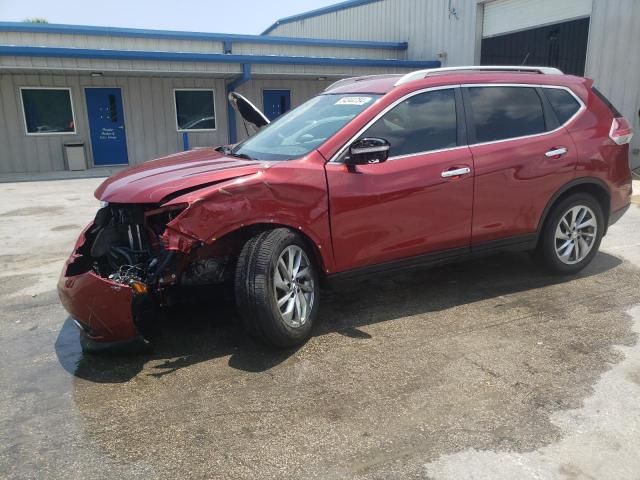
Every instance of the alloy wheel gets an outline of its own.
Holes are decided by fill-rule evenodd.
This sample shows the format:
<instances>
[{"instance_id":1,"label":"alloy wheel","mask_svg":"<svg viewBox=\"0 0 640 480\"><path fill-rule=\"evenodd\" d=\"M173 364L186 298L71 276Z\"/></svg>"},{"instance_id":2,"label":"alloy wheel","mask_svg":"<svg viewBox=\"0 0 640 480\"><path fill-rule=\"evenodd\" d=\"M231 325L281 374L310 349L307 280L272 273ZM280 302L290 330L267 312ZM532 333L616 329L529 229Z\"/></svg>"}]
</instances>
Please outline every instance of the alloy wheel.
<instances>
[{"instance_id":1,"label":"alloy wheel","mask_svg":"<svg viewBox=\"0 0 640 480\"><path fill-rule=\"evenodd\" d=\"M306 323L313 308L315 297L313 267L306 254L302 248L296 245L290 245L283 250L279 257L273 274L274 294L277 306L282 319L287 325L293 328L298 328Z\"/></svg>"},{"instance_id":2,"label":"alloy wheel","mask_svg":"<svg viewBox=\"0 0 640 480\"><path fill-rule=\"evenodd\" d=\"M554 241L556 254L559 260L564 263L570 265L576 264L585 259L592 249L596 240L598 224L596 216L592 209L584 205L577 205L568 209L561 218L556 228Z\"/></svg>"}]
</instances>

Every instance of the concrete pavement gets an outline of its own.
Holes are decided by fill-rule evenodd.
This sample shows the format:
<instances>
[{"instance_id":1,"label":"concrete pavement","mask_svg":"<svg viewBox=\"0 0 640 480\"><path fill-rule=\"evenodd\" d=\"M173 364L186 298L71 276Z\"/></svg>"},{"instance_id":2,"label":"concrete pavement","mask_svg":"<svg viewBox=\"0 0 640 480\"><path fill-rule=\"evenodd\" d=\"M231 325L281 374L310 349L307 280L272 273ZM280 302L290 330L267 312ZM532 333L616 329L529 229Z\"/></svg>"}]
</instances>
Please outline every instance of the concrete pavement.
<instances>
[{"instance_id":1,"label":"concrete pavement","mask_svg":"<svg viewBox=\"0 0 640 480\"><path fill-rule=\"evenodd\" d=\"M640 201L610 230L594 263L576 277L550 277L525 255L506 254L466 263L350 284L323 294L320 321L310 342L296 350L273 352L245 338L236 325L234 312L228 302L216 302L170 314L155 352L148 356L94 357L81 355L77 332L59 304L54 289L57 274L80 229L92 218L98 204L90 195L100 179L4 184L0 190L1 291L0 332L0 478L156 478L259 479L556 478L634 479L640 477L640 347L637 340L640 332Z\"/></svg>"}]
</instances>

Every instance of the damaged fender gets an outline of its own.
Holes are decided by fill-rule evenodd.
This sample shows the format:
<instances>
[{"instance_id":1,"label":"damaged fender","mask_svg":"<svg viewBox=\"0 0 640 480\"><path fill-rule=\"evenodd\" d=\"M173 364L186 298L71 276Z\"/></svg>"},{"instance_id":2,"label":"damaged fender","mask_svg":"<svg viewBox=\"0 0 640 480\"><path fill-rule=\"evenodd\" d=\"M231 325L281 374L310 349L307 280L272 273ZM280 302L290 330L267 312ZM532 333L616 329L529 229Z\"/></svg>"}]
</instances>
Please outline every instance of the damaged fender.
<instances>
[{"instance_id":1,"label":"damaged fender","mask_svg":"<svg viewBox=\"0 0 640 480\"><path fill-rule=\"evenodd\" d=\"M229 233L252 225L269 224L286 226L299 231L313 242L322 262L324 271L329 274L333 269L333 259L329 225L327 189L323 158L318 152L313 152L303 159L276 163L254 174L193 191L173 199L163 206L188 203L190 207L168 224L164 239L167 244L185 253L194 246L188 239L195 239L209 246Z\"/></svg>"}]
</instances>

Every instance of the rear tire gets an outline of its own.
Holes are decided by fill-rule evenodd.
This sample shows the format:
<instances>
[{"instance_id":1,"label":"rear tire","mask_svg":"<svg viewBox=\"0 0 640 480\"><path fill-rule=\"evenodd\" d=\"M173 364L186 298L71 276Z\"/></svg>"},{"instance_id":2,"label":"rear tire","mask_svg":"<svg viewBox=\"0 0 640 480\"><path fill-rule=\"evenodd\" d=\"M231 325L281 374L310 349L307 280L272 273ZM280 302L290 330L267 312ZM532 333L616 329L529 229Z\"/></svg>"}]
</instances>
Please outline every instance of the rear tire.
<instances>
[{"instance_id":1,"label":"rear tire","mask_svg":"<svg viewBox=\"0 0 640 480\"><path fill-rule=\"evenodd\" d=\"M244 327L249 334L269 344L279 347L289 347L303 343L310 337L313 323L317 315L319 300L319 284L317 271L309 247L303 238L293 231L284 227L260 233L246 242L239 256L235 276L235 289L236 303Z\"/></svg>"},{"instance_id":2,"label":"rear tire","mask_svg":"<svg viewBox=\"0 0 640 480\"><path fill-rule=\"evenodd\" d=\"M556 205L549 215L542 231L539 248L539 253L546 267L554 273L563 274L573 274L578 272L589 264L598 251L604 230L604 216L599 202L592 196L586 193L578 193L569 196Z\"/></svg>"}]
</instances>

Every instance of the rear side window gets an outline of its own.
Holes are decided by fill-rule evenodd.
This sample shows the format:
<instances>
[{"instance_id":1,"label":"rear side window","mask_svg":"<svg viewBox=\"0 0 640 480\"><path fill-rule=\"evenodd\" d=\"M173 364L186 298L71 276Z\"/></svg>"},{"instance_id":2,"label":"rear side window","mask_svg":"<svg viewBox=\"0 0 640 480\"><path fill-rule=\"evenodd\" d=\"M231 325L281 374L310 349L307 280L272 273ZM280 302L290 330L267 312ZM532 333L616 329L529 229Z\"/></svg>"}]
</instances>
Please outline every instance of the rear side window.
<instances>
[{"instance_id":1,"label":"rear side window","mask_svg":"<svg viewBox=\"0 0 640 480\"><path fill-rule=\"evenodd\" d=\"M560 124L564 124L568 120L579 110L580 106L578 102L570 93L563 89L545 88L544 91Z\"/></svg>"},{"instance_id":2,"label":"rear side window","mask_svg":"<svg viewBox=\"0 0 640 480\"><path fill-rule=\"evenodd\" d=\"M431 91L415 95L400 103L374 123L361 137L374 137L386 139L391 144L390 156L406 155L453 147L457 146L457 132L455 94L453 89L444 89Z\"/></svg>"},{"instance_id":3,"label":"rear side window","mask_svg":"<svg viewBox=\"0 0 640 480\"><path fill-rule=\"evenodd\" d=\"M475 127L476 142L480 143L519 137L541 133L545 132L545 123L542 102L535 89L528 87L471 87L467 88L471 105L473 123Z\"/></svg>"}]
</instances>

